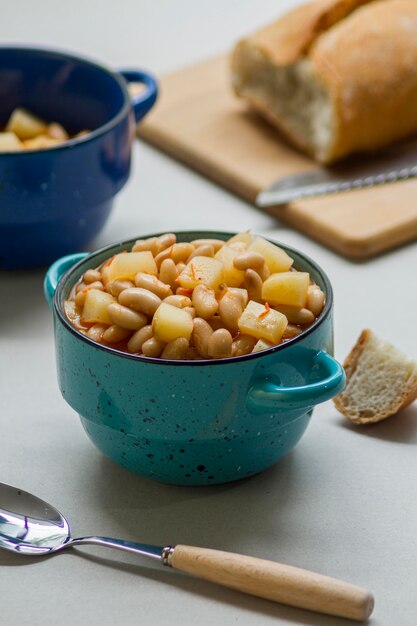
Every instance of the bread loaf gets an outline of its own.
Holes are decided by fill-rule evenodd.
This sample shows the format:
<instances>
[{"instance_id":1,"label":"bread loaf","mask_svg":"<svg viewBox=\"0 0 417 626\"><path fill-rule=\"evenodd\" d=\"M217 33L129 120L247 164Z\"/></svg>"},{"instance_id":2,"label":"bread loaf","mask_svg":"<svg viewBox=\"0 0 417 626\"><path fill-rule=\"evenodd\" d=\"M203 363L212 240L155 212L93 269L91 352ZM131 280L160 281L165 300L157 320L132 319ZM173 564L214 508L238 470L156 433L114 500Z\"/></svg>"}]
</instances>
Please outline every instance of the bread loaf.
<instances>
[{"instance_id":1,"label":"bread loaf","mask_svg":"<svg viewBox=\"0 0 417 626\"><path fill-rule=\"evenodd\" d=\"M359 424L366 424L380 421L396 413L417 398L417 362L409 358L388 342L380 339L371 330L366 329L361 334L357 342L346 359L344 366L346 373L347 383L343 392L334 398L334 402L339 411L352 421Z\"/></svg>"},{"instance_id":2,"label":"bread loaf","mask_svg":"<svg viewBox=\"0 0 417 626\"><path fill-rule=\"evenodd\" d=\"M297 8L277 21L237 44L232 55L232 82L236 93L282 131L290 141L322 163L329 164L353 152L372 151L417 133L417 0L317 0Z\"/></svg>"}]
</instances>

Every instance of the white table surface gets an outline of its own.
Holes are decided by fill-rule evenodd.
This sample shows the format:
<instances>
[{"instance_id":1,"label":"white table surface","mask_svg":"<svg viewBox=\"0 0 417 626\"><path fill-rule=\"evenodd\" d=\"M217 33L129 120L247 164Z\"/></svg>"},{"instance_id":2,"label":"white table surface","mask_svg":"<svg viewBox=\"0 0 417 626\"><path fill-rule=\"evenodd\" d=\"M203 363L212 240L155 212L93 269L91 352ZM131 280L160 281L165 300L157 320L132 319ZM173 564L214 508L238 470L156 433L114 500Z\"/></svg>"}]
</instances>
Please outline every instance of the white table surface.
<instances>
[{"instance_id":1,"label":"white table surface","mask_svg":"<svg viewBox=\"0 0 417 626\"><path fill-rule=\"evenodd\" d=\"M51 315L42 296L43 271L0 273L0 396L1 400L0 479L41 496L63 511L70 520L74 535L98 534L159 544L187 543L257 555L303 567L368 587L376 596L376 608L370 623L374 626L414 626L417 622L417 453L417 404L374 428L354 428L328 403L316 409L309 429L295 450L272 469L244 482L209 488L186 488L162 485L126 472L103 457L88 440L75 413L61 397L57 387ZM417 247L412 244L365 263L351 263L236 198L148 146L136 142L132 177L118 198L112 217L91 248L151 231L182 229L252 230L286 242L313 257L328 272L335 289L336 356L342 360L366 325L417 358L416 320L417 300ZM297 625L342 626L346 621L289 608L233 592L153 565L136 557L98 548L84 548L54 557L30 561L6 552L0 553L1 608L0 623L23 626L122 625ZM112 67L141 66L158 74L226 50L239 37L295 3L272 0L199 0L74 1L63 4L45 0L14 3L1 0L2 41L40 43L69 49L100 59Z\"/></svg>"}]
</instances>

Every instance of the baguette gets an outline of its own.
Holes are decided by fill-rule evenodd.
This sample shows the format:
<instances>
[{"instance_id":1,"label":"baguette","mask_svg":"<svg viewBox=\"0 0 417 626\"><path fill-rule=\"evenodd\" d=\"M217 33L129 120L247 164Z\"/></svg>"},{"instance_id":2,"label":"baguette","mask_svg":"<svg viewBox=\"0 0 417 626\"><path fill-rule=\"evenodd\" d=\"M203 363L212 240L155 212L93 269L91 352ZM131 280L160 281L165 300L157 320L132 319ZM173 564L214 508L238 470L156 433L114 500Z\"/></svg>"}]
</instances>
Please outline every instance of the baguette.
<instances>
[{"instance_id":1,"label":"baguette","mask_svg":"<svg viewBox=\"0 0 417 626\"><path fill-rule=\"evenodd\" d=\"M358 424L366 424L380 421L395 414L401 409L407 406L417 398L417 362L409 358L388 342L380 339L370 329L365 329L361 334L358 340L344 363L347 381L344 391L333 400L338 410L351 421Z\"/></svg>"},{"instance_id":2,"label":"baguette","mask_svg":"<svg viewBox=\"0 0 417 626\"><path fill-rule=\"evenodd\" d=\"M417 2L413 0L317 0L297 8L277 21L237 44L232 55L232 82L235 92L271 122L295 145L322 163L329 164L355 152L373 151L417 133Z\"/></svg>"}]
</instances>

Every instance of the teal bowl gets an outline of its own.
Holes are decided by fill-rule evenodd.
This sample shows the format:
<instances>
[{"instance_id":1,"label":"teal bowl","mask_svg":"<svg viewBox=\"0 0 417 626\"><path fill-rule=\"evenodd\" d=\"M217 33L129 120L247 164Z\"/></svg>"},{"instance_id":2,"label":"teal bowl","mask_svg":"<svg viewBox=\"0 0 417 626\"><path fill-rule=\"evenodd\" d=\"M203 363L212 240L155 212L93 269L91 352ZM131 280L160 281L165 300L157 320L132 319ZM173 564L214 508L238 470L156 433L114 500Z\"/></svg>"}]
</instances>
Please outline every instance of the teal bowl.
<instances>
[{"instance_id":1,"label":"teal bowl","mask_svg":"<svg viewBox=\"0 0 417 626\"><path fill-rule=\"evenodd\" d=\"M314 406L336 396L345 386L344 368L333 358L332 291L328 277L314 262L295 250L279 243L295 260L295 268L308 272L326 294L326 305L319 319L303 333L285 343L259 353L218 360L186 361L163 360L128 354L96 343L77 331L66 319L63 304L73 286L87 269L97 267L112 255L131 248L135 238L102 249L92 254L77 254L64 257L51 266L45 278L45 295L53 311L59 387L64 398L79 415L84 429L96 447L112 460L139 475L167 483L182 485L210 485L237 480L257 473L272 465L294 448L308 426ZM210 237L228 239L231 233L177 232L178 239L183 241Z\"/></svg>"}]
</instances>

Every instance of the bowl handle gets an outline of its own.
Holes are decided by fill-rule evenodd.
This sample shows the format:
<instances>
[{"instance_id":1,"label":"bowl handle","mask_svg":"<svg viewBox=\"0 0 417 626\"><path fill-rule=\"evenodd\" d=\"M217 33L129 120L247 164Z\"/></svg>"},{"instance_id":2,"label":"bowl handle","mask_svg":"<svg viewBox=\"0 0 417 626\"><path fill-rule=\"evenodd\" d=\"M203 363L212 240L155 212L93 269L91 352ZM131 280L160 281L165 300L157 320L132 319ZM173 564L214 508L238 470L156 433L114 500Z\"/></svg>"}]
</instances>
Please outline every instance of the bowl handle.
<instances>
[{"instance_id":1,"label":"bowl handle","mask_svg":"<svg viewBox=\"0 0 417 626\"><path fill-rule=\"evenodd\" d=\"M63 274L79 261L85 258L90 253L86 253L78 253L65 256L59 259L52 264L47 271L44 281L44 292L45 298L50 308L52 308L53 298L58 284Z\"/></svg>"},{"instance_id":2,"label":"bowl handle","mask_svg":"<svg viewBox=\"0 0 417 626\"><path fill-rule=\"evenodd\" d=\"M136 70L119 70L119 72L128 83L140 83L144 84L146 88L145 91L137 95L131 96L131 100L133 108L136 124L147 114L154 104L157 98L158 92L158 86L154 77L150 74L144 71Z\"/></svg>"},{"instance_id":3,"label":"bowl handle","mask_svg":"<svg viewBox=\"0 0 417 626\"><path fill-rule=\"evenodd\" d=\"M305 385L290 387L282 386L264 378L254 383L249 389L247 399L247 407L253 413L260 413L281 411L290 413L302 409L307 409L331 399L343 390L346 380L344 369L334 358L325 352L319 351L313 357L312 366L324 376L319 380Z\"/></svg>"}]
</instances>

